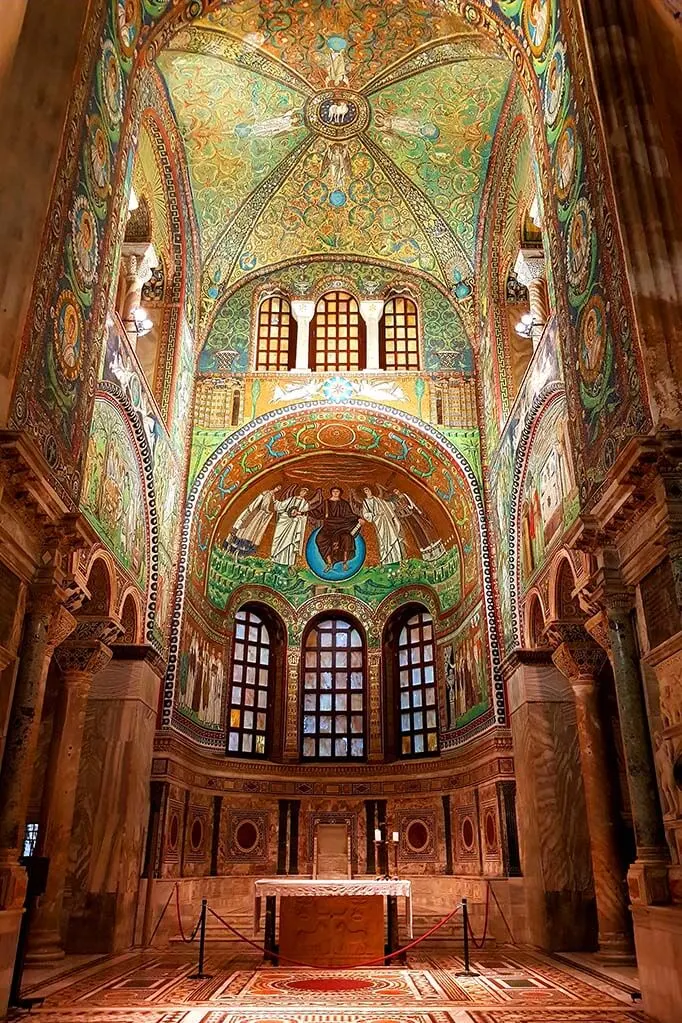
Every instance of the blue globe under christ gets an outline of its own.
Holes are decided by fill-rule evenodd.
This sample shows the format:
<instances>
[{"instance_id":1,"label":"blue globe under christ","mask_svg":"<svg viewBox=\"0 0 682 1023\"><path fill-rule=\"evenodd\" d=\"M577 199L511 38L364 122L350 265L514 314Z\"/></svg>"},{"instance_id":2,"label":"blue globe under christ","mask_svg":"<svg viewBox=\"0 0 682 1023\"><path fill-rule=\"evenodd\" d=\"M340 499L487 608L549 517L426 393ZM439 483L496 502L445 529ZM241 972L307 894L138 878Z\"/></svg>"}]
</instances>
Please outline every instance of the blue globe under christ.
<instances>
[{"instance_id":1,"label":"blue globe under christ","mask_svg":"<svg viewBox=\"0 0 682 1023\"><path fill-rule=\"evenodd\" d=\"M311 534L307 542L305 553L307 563L310 569L321 579L334 582L340 582L351 578L362 568L366 555L366 547L364 539L359 533L354 536L354 553L345 564L339 561L328 567L319 549L317 541L322 527L318 527Z\"/></svg>"}]
</instances>

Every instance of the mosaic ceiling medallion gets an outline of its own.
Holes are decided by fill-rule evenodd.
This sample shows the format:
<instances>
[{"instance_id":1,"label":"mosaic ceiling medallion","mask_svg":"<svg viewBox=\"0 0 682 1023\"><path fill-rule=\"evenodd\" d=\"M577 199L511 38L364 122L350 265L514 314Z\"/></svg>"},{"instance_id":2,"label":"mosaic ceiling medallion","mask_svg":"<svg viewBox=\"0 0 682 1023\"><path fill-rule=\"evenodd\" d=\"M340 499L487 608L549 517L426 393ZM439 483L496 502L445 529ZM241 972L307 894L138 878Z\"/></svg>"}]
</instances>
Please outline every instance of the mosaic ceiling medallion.
<instances>
[{"instance_id":1,"label":"mosaic ceiling medallion","mask_svg":"<svg viewBox=\"0 0 682 1023\"><path fill-rule=\"evenodd\" d=\"M305 116L308 127L313 131L331 140L345 140L360 134L368 127L370 119L370 109L367 99L361 94L348 89L327 89L319 92L312 96L306 106Z\"/></svg>"}]
</instances>

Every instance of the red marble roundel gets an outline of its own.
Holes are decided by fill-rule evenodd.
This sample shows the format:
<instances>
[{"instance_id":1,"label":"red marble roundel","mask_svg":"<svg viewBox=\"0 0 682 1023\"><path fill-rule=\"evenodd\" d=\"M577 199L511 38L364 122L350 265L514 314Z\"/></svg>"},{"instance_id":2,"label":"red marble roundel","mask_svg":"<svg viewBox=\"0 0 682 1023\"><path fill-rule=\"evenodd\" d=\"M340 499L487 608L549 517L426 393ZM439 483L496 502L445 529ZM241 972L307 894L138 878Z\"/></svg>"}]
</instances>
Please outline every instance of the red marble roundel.
<instances>
[{"instance_id":1,"label":"red marble roundel","mask_svg":"<svg viewBox=\"0 0 682 1023\"><path fill-rule=\"evenodd\" d=\"M488 812L485 821L485 830L487 846L491 849L495 848L497 844L497 830L495 818L492 812Z\"/></svg>"},{"instance_id":2,"label":"red marble roundel","mask_svg":"<svg viewBox=\"0 0 682 1023\"><path fill-rule=\"evenodd\" d=\"M320 992L337 992L373 989L376 985L374 980L363 978L336 977L331 976L327 977L311 978L287 982L286 987L290 989Z\"/></svg>"},{"instance_id":3,"label":"red marble roundel","mask_svg":"<svg viewBox=\"0 0 682 1023\"><path fill-rule=\"evenodd\" d=\"M475 837L473 824L471 818L465 817L463 821L462 820L461 831L462 839L464 847L468 850L472 849L474 844L474 837Z\"/></svg>"},{"instance_id":4,"label":"red marble roundel","mask_svg":"<svg viewBox=\"0 0 682 1023\"><path fill-rule=\"evenodd\" d=\"M202 821L197 817L193 822L190 834L190 840L192 848L195 851L199 849L202 843L204 830Z\"/></svg>"},{"instance_id":5,"label":"red marble roundel","mask_svg":"<svg viewBox=\"0 0 682 1023\"><path fill-rule=\"evenodd\" d=\"M412 820L407 827L406 836L408 845L415 851L421 851L425 849L429 841L430 833L426 824L421 820Z\"/></svg>"},{"instance_id":6,"label":"red marble roundel","mask_svg":"<svg viewBox=\"0 0 682 1023\"><path fill-rule=\"evenodd\" d=\"M259 834L257 826L252 820L243 820L237 827L235 833L235 841L240 850L246 852L252 851L258 842Z\"/></svg>"},{"instance_id":7,"label":"red marble roundel","mask_svg":"<svg viewBox=\"0 0 682 1023\"><path fill-rule=\"evenodd\" d=\"M171 818L170 822L168 840L169 847L174 850L177 846L179 834L179 820L177 814L174 814Z\"/></svg>"}]
</instances>

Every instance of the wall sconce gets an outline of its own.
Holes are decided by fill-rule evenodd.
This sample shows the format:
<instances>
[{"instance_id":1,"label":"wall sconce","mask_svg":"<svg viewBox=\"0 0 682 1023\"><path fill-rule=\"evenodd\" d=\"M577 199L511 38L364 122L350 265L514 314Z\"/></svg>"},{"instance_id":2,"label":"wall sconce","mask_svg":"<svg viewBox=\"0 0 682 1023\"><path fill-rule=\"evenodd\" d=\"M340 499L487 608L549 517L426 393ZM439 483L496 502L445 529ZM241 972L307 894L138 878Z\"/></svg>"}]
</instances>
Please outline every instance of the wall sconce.
<instances>
[{"instance_id":1,"label":"wall sconce","mask_svg":"<svg viewBox=\"0 0 682 1023\"><path fill-rule=\"evenodd\" d=\"M153 321L149 318L143 309L138 307L132 310L132 312L134 327L138 339L146 335L153 329L154 325Z\"/></svg>"},{"instance_id":2,"label":"wall sconce","mask_svg":"<svg viewBox=\"0 0 682 1023\"><path fill-rule=\"evenodd\" d=\"M519 336L527 339L531 338L533 327L537 324L531 311L523 314L521 318L515 326L515 331Z\"/></svg>"}]
</instances>

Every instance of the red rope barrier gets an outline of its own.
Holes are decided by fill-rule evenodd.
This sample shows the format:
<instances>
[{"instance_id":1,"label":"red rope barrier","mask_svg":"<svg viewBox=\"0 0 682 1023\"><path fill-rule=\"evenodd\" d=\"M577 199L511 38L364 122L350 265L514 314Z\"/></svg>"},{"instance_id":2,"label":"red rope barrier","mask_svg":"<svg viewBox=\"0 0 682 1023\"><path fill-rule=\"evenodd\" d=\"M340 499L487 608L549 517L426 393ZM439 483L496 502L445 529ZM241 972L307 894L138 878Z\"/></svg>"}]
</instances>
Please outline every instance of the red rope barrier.
<instances>
[{"instance_id":1,"label":"red rope barrier","mask_svg":"<svg viewBox=\"0 0 682 1023\"><path fill-rule=\"evenodd\" d=\"M153 930L146 947L150 947L157 932L172 898L174 893L172 889L156 924ZM149 879L147 883L151 883ZM177 883L175 888L177 891Z\"/></svg>"},{"instance_id":2,"label":"red rope barrier","mask_svg":"<svg viewBox=\"0 0 682 1023\"><path fill-rule=\"evenodd\" d=\"M489 920L490 890L490 886L488 882L486 892L485 913L483 934L479 943L476 938L473 931L469 917L467 915L467 923L470 936L475 949L479 950L483 948L486 940Z\"/></svg>"},{"instance_id":3,"label":"red rope barrier","mask_svg":"<svg viewBox=\"0 0 682 1023\"><path fill-rule=\"evenodd\" d=\"M393 952L385 954L378 958L362 963L356 963L327 967L300 961L264 948L244 935L226 921L209 906L208 910L219 922L243 941L259 951L263 956L268 957L272 956L297 966L314 969L338 969L342 970L356 968L365 968L383 963L388 959L393 959L419 944L449 922L461 908L461 903L435 925L419 937Z\"/></svg>"},{"instance_id":4,"label":"red rope barrier","mask_svg":"<svg viewBox=\"0 0 682 1023\"><path fill-rule=\"evenodd\" d=\"M510 936L512 945L516 945L515 939L513 933L505 915L490 881L488 881L488 886L501 917Z\"/></svg>"},{"instance_id":5,"label":"red rope barrier","mask_svg":"<svg viewBox=\"0 0 682 1023\"><path fill-rule=\"evenodd\" d=\"M179 893L179 886L176 882L175 890L176 898L176 906L177 920L181 938L184 943L192 943L198 931L201 920L201 913L190 938L187 938L184 933L180 912Z\"/></svg>"}]
</instances>

